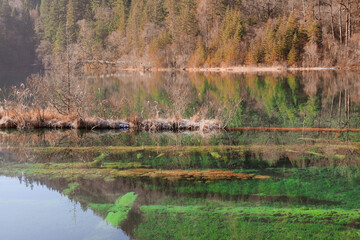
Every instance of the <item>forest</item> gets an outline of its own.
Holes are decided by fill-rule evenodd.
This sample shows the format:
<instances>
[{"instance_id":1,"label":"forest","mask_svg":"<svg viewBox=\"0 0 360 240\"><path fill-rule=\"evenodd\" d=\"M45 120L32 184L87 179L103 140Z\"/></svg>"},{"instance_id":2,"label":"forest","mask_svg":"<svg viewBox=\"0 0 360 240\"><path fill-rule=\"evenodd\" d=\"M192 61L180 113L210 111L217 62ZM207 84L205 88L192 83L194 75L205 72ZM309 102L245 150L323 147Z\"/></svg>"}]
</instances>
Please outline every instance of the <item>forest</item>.
<instances>
[{"instance_id":1,"label":"forest","mask_svg":"<svg viewBox=\"0 0 360 240\"><path fill-rule=\"evenodd\" d=\"M71 52L71 61L91 63L102 63L113 64L120 68L197 68L224 67L244 65L269 66L320 67L344 66L357 68L360 51L359 41L359 2L354 0L253 0L117 0L0 0L0 64L40 62L47 66L53 64L56 58L64 59L64 54Z\"/></svg>"},{"instance_id":2,"label":"forest","mask_svg":"<svg viewBox=\"0 0 360 240\"><path fill-rule=\"evenodd\" d=\"M35 38L34 23L36 7L41 2L31 1L9 1L1 0L0 3L0 66L9 66L15 64L33 64L36 56L35 51L37 44Z\"/></svg>"}]
</instances>

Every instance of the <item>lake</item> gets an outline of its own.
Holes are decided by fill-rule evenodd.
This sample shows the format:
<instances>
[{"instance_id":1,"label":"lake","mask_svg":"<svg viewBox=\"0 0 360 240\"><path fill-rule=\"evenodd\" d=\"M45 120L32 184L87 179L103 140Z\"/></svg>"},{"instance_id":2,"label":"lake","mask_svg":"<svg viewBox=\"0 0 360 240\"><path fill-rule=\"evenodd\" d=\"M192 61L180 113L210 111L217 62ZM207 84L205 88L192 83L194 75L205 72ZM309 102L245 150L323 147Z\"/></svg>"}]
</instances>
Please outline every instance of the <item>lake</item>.
<instances>
[{"instance_id":1,"label":"lake","mask_svg":"<svg viewBox=\"0 0 360 240\"><path fill-rule=\"evenodd\" d=\"M27 76L28 78L31 74L35 74L40 71L41 67L37 65L28 65L12 66L8 66L0 65L0 88L8 88L12 86L17 86L22 83L25 83Z\"/></svg>"},{"instance_id":2,"label":"lake","mask_svg":"<svg viewBox=\"0 0 360 240\"><path fill-rule=\"evenodd\" d=\"M263 132L251 131L179 132L42 130L2 130L0 134L0 239L229 239L360 239L360 133L342 132ZM178 72L152 73L123 73L101 76L87 76L83 91L92 92L94 104L87 106L95 114L105 118L138 116L143 118L172 117L219 119L229 126L305 128L359 128L360 82L357 73L326 71L266 74L206 74Z\"/></svg>"}]
</instances>

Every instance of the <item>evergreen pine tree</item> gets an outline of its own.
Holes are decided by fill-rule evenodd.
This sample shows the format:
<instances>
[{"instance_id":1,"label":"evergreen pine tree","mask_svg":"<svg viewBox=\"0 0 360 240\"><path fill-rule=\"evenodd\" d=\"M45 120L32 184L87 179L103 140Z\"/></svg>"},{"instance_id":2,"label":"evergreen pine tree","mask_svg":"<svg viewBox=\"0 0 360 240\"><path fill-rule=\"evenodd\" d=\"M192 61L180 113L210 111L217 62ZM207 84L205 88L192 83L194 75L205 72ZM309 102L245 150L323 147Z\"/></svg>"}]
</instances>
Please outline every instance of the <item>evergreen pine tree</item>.
<instances>
[{"instance_id":1,"label":"evergreen pine tree","mask_svg":"<svg viewBox=\"0 0 360 240\"><path fill-rule=\"evenodd\" d=\"M77 33L78 29L76 21L76 9L75 5L74 0L69 0L69 1L67 5L66 25L66 29L70 43L72 43L76 42L77 37Z\"/></svg>"},{"instance_id":2,"label":"evergreen pine tree","mask_svg":"<svg viewBox=\"0 0 360 240\"><path fill-rule=\"evenodd\" d=\"M288 64L291 65L295 64L298 60L298 53L295 47L296 46L292 46L292 47L288 55Z\"/></svg>"},{"instance_id":3,"label":"evergreen pine tree","mask_svg":"<svg viewBox=\"0 0 360 240\"><path fill-rule=\"evenodd\" d=\"M127 15L126 12L126 7L124 1L125 0L115 0L113 4L112 3L113 11L113 12L110 24L110 29L108 30L113 31L118 30L122 33L126 32L125 31Z\"/></svg>"},{"instance_id":4,"label":"evergreen pine tree","mask_svg":"<svg viewBox=\"0 0 360 240\"><path fill-rule=\"evenodd\" d=\"M207 52L204 43L201 38L199 38L196 49L192 56L190 60L190 66L194 67L198 67L203 66L207 58Z\"/></svg>"},{"instance_id":5,"label":"evergreen pine tree","mask_svg":"<svg viewBox=\"0 0 360 240\"><path fill-rule=\"evenodd\" d=\"M66 32L64 31L66 28L66 27L60 24L58 27L56 34L54 40L55 38L54 45L54 52L55 54L59 54L59 53L63 52L66 46Z\"/></svg>"},{"instance_id":6,"label":"evergreen pine tree","mask_svg":"<svg viewBox=\"0 0 360 240\"><path fill-rule=\"evenodd\" d=\"M307 29L308 35L308 37L311 42L317 44L318 47L322 47L322 32L321 27L316 20L312 22L308 30Z\"/></svg>"}]
</instances>

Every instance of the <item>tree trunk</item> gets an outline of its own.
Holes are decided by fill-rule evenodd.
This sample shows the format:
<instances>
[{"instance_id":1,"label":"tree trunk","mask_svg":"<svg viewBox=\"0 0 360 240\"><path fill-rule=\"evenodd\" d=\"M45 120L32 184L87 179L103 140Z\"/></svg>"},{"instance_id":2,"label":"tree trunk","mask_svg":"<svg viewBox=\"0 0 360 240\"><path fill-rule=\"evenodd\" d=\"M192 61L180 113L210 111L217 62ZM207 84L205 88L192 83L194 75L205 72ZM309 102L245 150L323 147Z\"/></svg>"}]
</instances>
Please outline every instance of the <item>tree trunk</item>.
<instances>
[{"instance_id":1,"label":"tree trunk","mask_svg":"<svg viewBox=\"0 0 360 240\"><path fill-rule=\"evenodd\" d=\"M330 119L332 119L333 115L333 111L334 99L334 95L332 98L331 106L330 115Z\"/></svg>"},{"instance_id":2,"label":"tree trunk","mask_svg":"<svg viewBox=\"0 0 360 240\"><path fill-rule=\"evenodd\" d=\"M302 8L303 12L303 16L305 22L306 20L306 15L305 4L305 0L302 0L302 6L303 10Z\"/></svg>"},{"instance_id":3,"label":"tree trunk","mask_svg":"<svg viewBox=\"0 0 360 240\"><path fill-rule=\"evenodd\" d=\"M70 116L71 110L71 86L70 71L70 67L69 50L69 41L68 28L66 24L66 42L67 60L67 111Z\"/></svg>"},{"instance_id":4,"label":"tree trunk","mask_svg":"<svg viewBox=\"0 0 360 240\"><path fill-rule=\"evenodd\" d=\"M345 108L344 114L345 112L344 117L344 122L346 122L347 116L347 91L345 88L344 101L344 110Z\"/></svg>"},{"instance_id":5,"label":"tree trunk","mask_svg":"<svg viewBox=\"0 0 360 240\"><path fill-rule=\"evenodd\" d=\"M321 19L322 21L321 14L321 4L320 0L318 0L318 8L319 20L320 26L321 24Z\"/></svg>"},{"instance_id":6,"label":"tree trunk","mask_svg":"<svg viewBox=\"0 0 360 240\"><path fill-rule=\"evenodd\" d=\"M348 14L346 11L345 29L345 44L347 47L348 43Z\"/></svg>"},{"instance_id":7,"label":"tree trunk","mask_svg":"<svg viewBox=\"0 0 360 240\"><path fill-rule=\"evenodd\" d=\"M340 90L339 103L339 111L338 109L339 113L338 115L340 116L338 116L339 118L339 125L341 121L341 101L342 93Z\"/></svg>"},{"instance_id":8,"label":"tree trunk","mask_svg":"<svg viewBox=\"0 0 360 240\"><path fill-rule=\"evenodd\" d=\"M348 107L347 105L348 113L348 121L350 124L350 112L351 114L350 107L350 94L351 90L349 90L348 95L348 102L347 100Z\"/></svg>"},{"instance_id":9,"label":"tree trunk","mask_svg":"<svg viewBox=\"0 0 360 240\"><path fill-rule=\"evenodd\" d=\"M339 9L339 37L341 45L343 43L342 34L342 22L341 11L342 7L340 4Z\"/></svg>"},{"instance_id":10,"label":"tree trunk","mask_svg":"<svg viewBox=\"0 0 360 240\"><path fill-rule=\"evenodd\" d=\"M330 4L330 8L331 22L331 27L333 40L335 40L335 35L334 22L333 7L333 1L331 0Z\"/></svg>"},{"instance_id":11,"label":"tree trunk","mask_svg":"<svg viewBox=\"0 0 360 240\"><path fill-rule=\"evenodd\" d=\"M351 27L352 27L351 24L351 4L350 0L348 0L348 22L349 20L348 25L349 25L348 28L349 33L348 34L349 39L350 39L352 34Z\"/></svg>"}]
</instances>

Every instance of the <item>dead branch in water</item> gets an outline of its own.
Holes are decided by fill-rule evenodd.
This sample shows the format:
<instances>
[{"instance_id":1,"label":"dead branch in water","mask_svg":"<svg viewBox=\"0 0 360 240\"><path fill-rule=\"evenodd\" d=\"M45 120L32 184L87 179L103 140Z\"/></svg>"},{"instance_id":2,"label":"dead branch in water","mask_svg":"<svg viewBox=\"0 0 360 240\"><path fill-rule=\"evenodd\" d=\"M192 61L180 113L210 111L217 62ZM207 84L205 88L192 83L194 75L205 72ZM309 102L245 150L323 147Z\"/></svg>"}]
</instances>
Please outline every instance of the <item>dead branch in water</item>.
<instances>
[{"instance_id":1,"label":"dead branch in water","mask_svg":"<svg viewBox=\"0 0 360 240\"><path fill-rule=\"evenodd\" d=\"M360 129L353 129L325 128L281 128L263 127L225 127L224 130L229 131L249 131L268 132L360 132Z\"/></svg>"}]
</instances>

